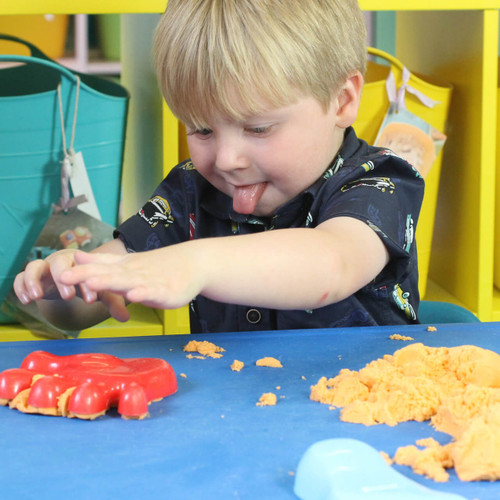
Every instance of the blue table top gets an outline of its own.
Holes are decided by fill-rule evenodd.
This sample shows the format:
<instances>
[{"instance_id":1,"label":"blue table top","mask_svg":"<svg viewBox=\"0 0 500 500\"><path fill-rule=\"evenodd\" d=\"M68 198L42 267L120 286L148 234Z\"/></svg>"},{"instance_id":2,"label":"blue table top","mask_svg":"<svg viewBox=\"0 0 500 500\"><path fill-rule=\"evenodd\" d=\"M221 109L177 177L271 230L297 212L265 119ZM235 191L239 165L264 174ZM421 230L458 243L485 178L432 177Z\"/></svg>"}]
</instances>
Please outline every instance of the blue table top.
<instances>
[{"instance_id":1,"label":"blue table top","mask_svg":"<svg viewBox=\"0 0 500 500\"><path fill-rule=\"evenodd\" d=\"M449 435L437 432L427 423L410 422L391 427L385 425L367 426L340 422L339 411L309 400L310 387L322 376L335 376L341 368L360 369L370 361L403 347L409 343L388 339L392 333L407 335L430 346L450 346L472 344L500 352L500 324L494 323L437 325L437 332L428 332L425 326L367 328L178 336L41 341L0 343L0 371L19 366L26 355L39 348L59 355L93 352L107 353L123 358L156 357L168 360L178 376L178 393L150 406L150 417L141 421L126 421L113 411L94 421L25 414L0 406L0 459L1 499L90 498L204 498L252 498L293 499L294 472L302 455L310 445L319 440L338 437L348 437L361 440L392 455L399 446L413 444L418 439L432 436L443 444L450 441ZM438 483L415 474L408 467L394 466L404 475L432 489L457 493L468 499L492 500L500 498L500 482L462 483L452 470L449 483ZM227 350L221 359L187 359L182 347L191 339L212 341ZM255 360L270 355L281 360L283 369L256 367ZM279 397L277 406L261 407L255 405L263 392L275 392ZM247 365L241 372L231 372L230 365L236 358Z\"/></svg>"}]
</instances>

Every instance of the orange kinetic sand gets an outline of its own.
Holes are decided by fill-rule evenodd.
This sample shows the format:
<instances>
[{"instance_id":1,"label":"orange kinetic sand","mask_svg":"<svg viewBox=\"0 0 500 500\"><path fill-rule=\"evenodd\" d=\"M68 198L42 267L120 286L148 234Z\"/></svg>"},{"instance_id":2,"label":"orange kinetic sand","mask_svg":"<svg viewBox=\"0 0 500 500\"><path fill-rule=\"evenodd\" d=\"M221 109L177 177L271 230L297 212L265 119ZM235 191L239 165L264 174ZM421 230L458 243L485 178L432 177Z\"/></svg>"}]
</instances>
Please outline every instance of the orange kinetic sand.
<instances>
[{"instance_id":1,"label":"orange kinetic sand","mask_svg":"<svg viewBox=\"0 0 500 500\"><path fill-rule=\"evenodd\" d=\"M455 439L444 447L431 439L417 442L423 449L412 445L399 449L394 457L394 462L411 466L418 473L431 477L437 481L447 481L448 475L445 469L454 467L459 478L464 481L500 479L500 383L500 356L492 351L469 345L450 348L432 348L416 342L382 358L371 362L359 371L341 370L336 377L329 379L322 377L315 386L311 387L311 400L342 408L340 417L343 421L371 425L382 423L392 426L408 420L429 421L438 430L449 434Z\"/></svg>"},{"instance_id":2,"label":"orange kinetic sand","mask_svg":"<svg viewBox=\"0 0 500 500\"><path fill-rule=\"evenodd\" d=\"M263 393L256 405L259 406L273 406L277 404L277 396L273 393Z\"/></svg>"},{"instance_id":3,"label":"orange kinetic sand","mask_svg":"<svg viewBox=\"0 0 500 500\"><path fill-rule=\"evenodd\" d=\"M265 357L256 361L256 366L267 367L278 368L282 368L283 366L281 362L277 359L273 357Z\"/></svg>"},{"instance_id":4,"label":"orange kinetic sand","mask_svg":"<svg viewBox=\"0 0 500 500\"><path fill-rule=\"evenodd\" d=\"M245 366L244 363L238 360L234 360L230 367L231 367L231 370L240 372L244 367Z\"/></svg>"},{"instance_id":5,"label":"orange kinetic sand","mask_svg":"<svg viewBox=\"0 0 500 500\"><path fill-rule=\"evenodd\" d=\"M184 346L184 352L197 352L204 356L215 358L221 358L222 356L221 352L225 352L225 349L207 341L197 341L193 340Z\"/></svg>"}]
</instances>

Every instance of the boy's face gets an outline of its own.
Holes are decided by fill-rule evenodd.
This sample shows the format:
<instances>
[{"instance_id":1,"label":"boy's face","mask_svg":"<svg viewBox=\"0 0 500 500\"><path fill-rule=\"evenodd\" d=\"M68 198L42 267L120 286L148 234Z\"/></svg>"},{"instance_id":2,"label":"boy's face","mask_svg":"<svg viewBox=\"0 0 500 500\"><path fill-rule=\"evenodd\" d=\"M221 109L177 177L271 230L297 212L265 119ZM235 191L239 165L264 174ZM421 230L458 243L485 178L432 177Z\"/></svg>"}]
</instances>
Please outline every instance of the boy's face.
<instances>
[{"instance_id":1,"label":"boy's face","mask_svg":"<svg viewBox=\"0 0 500 500\"><path fill-rule=\"evenodd\" d=\"M312 184L322 175L332 161L342 142L344 129L337 127L337 102L334 98L327 113L317 100L311 97L303 97L293 104L270 110L256 116L249 117L242 122L215 115L209 129L197 130L188 130L188 143L193 164L202 176L222 192L232 197L234 211L263 216L271 216L276 209L293 198Z\"/></svg>"}]
</instances>

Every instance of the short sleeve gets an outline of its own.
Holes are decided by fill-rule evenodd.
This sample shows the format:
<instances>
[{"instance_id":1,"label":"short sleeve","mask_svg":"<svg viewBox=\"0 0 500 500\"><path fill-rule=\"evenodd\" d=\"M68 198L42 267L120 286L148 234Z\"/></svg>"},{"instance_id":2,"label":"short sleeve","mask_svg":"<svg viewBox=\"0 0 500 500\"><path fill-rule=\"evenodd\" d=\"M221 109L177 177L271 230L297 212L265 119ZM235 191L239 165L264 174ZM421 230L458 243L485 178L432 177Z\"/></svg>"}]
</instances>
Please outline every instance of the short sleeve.
<instances>
[{"instance_id":1,"label":"short sleeve","mask_svg":"<svg viewBox=\"0 0 500 500\"><path fill-rule=\"evenodd\" d=\"M403 279L408 272L410 259L416 260L415 232L424 192L424 181L418 172L405 161L386 150L377 150L361 164L347 164L328 182L324 183L324 191L321 196L323 202L318 209L318 224L334 217L344 216L356 218L366 223L379 235L389 252L391 259L390 266L392 279Z\"/></svg>"},{"instance_id":2,"label":"short sleeve","mask_svg":"<svg viewBox=\"0 0 500 500\"><path fill-rule=\"evenodd\" d=\"M162 182L140 210L134 215L122 223L114 232L114 236L121 239L129 252L139 252L167 246L187 240L189 236L189 219L190 203L188 193L189 181L185 164L181 164L174 168Z\"/></svg>"}]
</instances>

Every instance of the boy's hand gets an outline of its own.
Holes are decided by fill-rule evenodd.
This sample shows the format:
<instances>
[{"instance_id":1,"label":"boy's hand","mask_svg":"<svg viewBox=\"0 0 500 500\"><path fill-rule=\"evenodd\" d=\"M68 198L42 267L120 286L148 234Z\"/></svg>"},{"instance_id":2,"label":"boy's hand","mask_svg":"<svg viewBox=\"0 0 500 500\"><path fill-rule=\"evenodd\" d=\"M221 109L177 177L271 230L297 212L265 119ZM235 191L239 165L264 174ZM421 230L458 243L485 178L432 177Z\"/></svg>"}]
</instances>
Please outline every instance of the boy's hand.
<instances>
[{"instance_id":1,"label":"boy's hand","mask_svg":"<svg viewBox=\"0 0 500 500\"><path fill-rule=\"evenodd\" d=\"M61 276L61 280L64 285L70 287L79 286L91 293L99 293L110 292L121 295L128 301L140 303L149 307L167 309L178 308L190 302L201 291L200 280L191 266L189 257L180 250L181 244L157 250L121 255L76 252L75 257L76 266L64 271Z\"/></svg>"},{"instance_id":2,"label":"boy's hand","mask_svg":"<svg viewBox=\"0 0 500 500\"><path fill-rule=\"evenodd\" d=\"M70 319L68 315L75 314L85 318L85 322L89 326L101 321L110 315L120 321L128 321L129 315L123 297L110 292L104 292L99 294L82 283L77 286L64 283L61 279L61 275L75 266L75 254L84 253L71 249L64 249L51 254L44 260L36 260L28 263L25 270L16 276L13 287L16 294L20 301L25 305L35 301L45 310L44 314L55 324L60 324L61 328L66 328L65 321L72 325L79 324L78 319ZM104 317L102 313L94 315L82 308L80 313L69 305L75 297L80 297L87 304L99 302L104 305L107 312ZM125 249L119 240L115 240L104 245L96 251L105 250L121 253L125 253ZM82 329L73 326L69 329ZM56 318L61 315L61 322ZM58 308L61 314L56 313Z\"/></svg>"},{"instance_id":3,"label":"boy's hand","mask_svg":"<svg viewBox=\"0 0 500 500\"><path fill-rule=\"evenodd\" d=\"M76 290L74 286L68 286L60 282L60 275L66 270L70 268L74 265L74 258L75 250L67 249L53 253L44 260L36 260L28 263L24 271L17 275L14 282L14 290L20 301L25 305L40 299L52 299L61 298L68 301L76 296ZM83 287L81 291L81 295L91 301L95 300L95 294L91 294Z\"/></svg>"}]
</instances>

